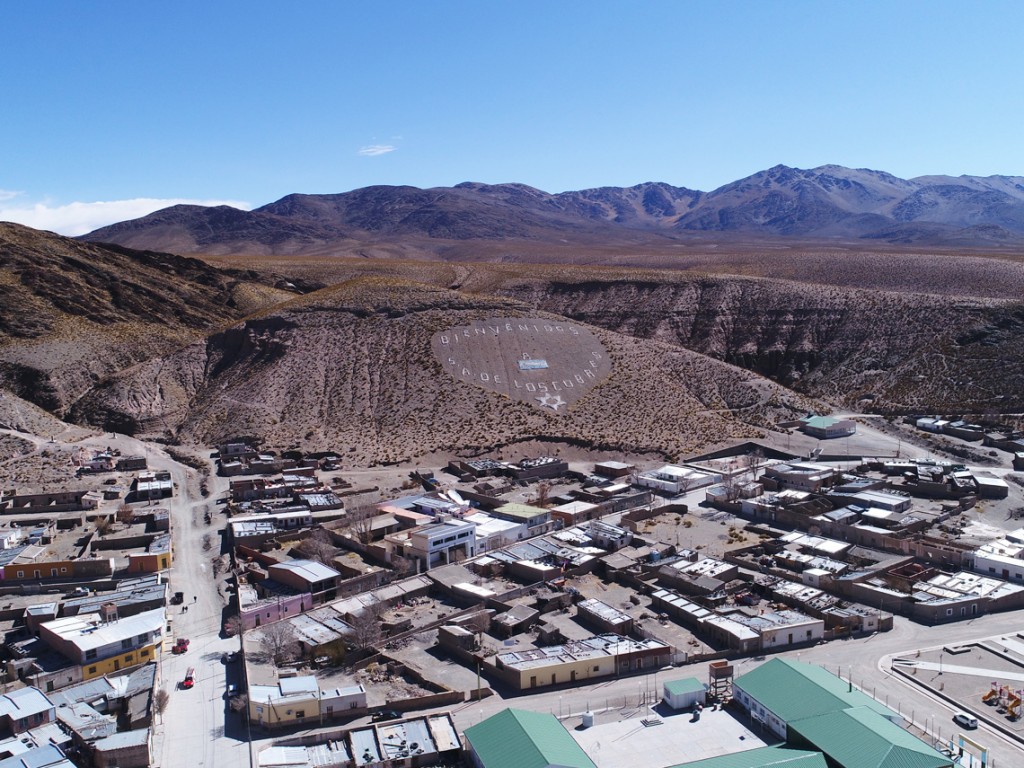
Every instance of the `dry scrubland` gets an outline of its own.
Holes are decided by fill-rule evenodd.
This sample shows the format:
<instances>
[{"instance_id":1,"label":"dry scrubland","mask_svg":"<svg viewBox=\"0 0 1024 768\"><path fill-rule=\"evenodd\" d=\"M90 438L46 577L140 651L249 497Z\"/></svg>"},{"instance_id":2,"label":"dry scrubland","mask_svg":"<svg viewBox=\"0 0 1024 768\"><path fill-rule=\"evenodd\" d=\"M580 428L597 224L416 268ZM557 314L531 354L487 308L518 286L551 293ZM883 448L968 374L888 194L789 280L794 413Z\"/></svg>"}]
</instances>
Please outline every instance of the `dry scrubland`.
<instances>
[{"instance_id":1,"label":"dry scrubland","mask_svg":"<svg viewBox=\"0 0 1024 768\"><path fill-rule=\"evenodd\" d=\"M631 269L605 266L477 264L405 262L373 263L308 258L290 266L301 278L315 283L383 272L416 275L418 280L473 293L505 296L558 315L633 336L669 342L757 372L809 396L880 413L925 412L1021 412L1024 406L1024 264L1005 256L903 253L805 252L784 248L773 251L679 254L675 270ZM267 259L266 266L284 270L289 264ZM667 256L644 256L656 264Z\"/></svg>"},{"instance_id":2,"label":"dry scrubland","mask_svg":"<svg viewBox=\"0 0 1024 768\"><path fill-rule=\"evenodd\" d=\"M546 437L572 447L674 456L730 439L751 436L780 419L824 406L814 400L881 412L1023 412L1024 404L1024 267L1013 257L899 251L857 252L838 243L816 250L777 240L769 246L733 240L727 249L693 238L685 242L637 234L635 242L550 244L521 240L458 242L408 238L399 242L364 243L327 256L195 259L83 243L13 225L0 225L0 283L6 298L0 312L0 424L45 436L69 429L37 407L84 424L171 440L208 442L247 432L277 444L348 450L351 463L389 462L464 449L484 451ZM440 330L490 316L534 316L595 326L615 365L612 375L567 412L552 413L453 380L430 353L430 337Z\"/></svg>"},{"instance_id":3,"label":"dry scrubland","mask_svg":"<svg viewBox=\"0 0 1024 768\"><path fill-rule=\"evenodd\" d=\"M714 442L757 436L763 428L815 405L749 373L677 347L603 331L598 334L612 360L612 374L569 412L557 413L510 400L448 376L430 350L430 339L438 330L494 316L529 317L537 314L516 301L486 298L381 278L364 278L327 289L250 318L244 324L186 348L171 357L144 364L114 378L79 404L79 417L131 425L143 434L169 431L182 440L210 443L233 434L258 434L271 444L344 449L351 464L395 462L432 452L488 450L541 436L579 446L677 456ZM558 317L541 313L541 317L557 323Z\"/></svg>"},{"instance_id":4,"label":"dry scrubland","mask_svg":"<svg viewBox=\"0 0 1024 768\"><path fill-rule=\"evenodd\" d=\"M83 243L13 224L0 223L0 286L5 298L0 304L0 387L59 415L65 415L73 403L103 378L150 358L169 353L269 302L276 302L285 294L255 280L249 275L218 270L197 259Z\"/></svg>"}]
</instances>

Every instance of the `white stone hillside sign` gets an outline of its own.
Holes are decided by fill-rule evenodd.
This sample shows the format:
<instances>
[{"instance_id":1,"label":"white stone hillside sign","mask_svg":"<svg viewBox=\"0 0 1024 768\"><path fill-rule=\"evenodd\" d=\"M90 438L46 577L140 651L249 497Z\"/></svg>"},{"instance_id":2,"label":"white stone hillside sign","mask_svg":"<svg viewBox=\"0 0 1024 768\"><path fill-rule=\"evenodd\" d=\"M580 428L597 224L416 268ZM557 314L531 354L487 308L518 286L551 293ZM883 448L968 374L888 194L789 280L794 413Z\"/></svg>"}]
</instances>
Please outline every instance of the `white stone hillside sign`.
<instances>
[{"instance_id":1,"label":"white stone hillside sign","mask_svg":"<svg viewBox=\"0 0 1024 768\"><path fill-rule=\"evenodd\" d=\"M493 318L451 328L434 335L431 343L434 354L448 373L457 379L532 405L562 413L608 375L611 367L606 350L590 330L579 325L532 318Z\"/></svg>"}]
</instances>

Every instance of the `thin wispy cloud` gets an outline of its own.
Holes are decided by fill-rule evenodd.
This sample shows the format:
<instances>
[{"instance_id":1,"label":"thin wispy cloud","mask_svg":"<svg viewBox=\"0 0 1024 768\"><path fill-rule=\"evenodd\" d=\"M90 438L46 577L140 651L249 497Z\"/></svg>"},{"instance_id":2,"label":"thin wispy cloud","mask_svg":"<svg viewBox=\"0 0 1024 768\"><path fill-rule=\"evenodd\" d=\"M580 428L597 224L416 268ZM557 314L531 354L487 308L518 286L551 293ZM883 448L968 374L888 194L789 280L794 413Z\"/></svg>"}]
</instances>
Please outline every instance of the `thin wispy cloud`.
<instances>
[{"instance_id":1,"label":"thin wispy cloud","mask_svg":"<svg viewBox=\"0 0 1024 768\"><path fill-rule=\"evenodd\" d=\"M393 145L380 144L362 147L357 153L361 156L372 157L387 154L397 150L397 147Z\"/></svg>"},{"instance_id":2,"label":"thin wispy cloud","mask_svg":"<svg viewBox=\"0 0 1024 768\"><path fill-rule=\"evenodd\" d=\"M0 202L6 201L17 197L22 195L22 192L0 189Z\"/></svg>"},{"instance_id":3,"label":"thin wispy cloud","mask_svg":"<svg viewBox=\"0 0 1024 768\"><path fill-rule=\"evenodd\" d=\"M250 209L251 205L243 201L140 198L124 200L88 202L75 202L58 206L47 202L29 204L25 203L8 205L4 204L20 196L17 192L10 197L0 190L0 221L16 222L37 229L53 231L63 235L72 236L84 234L103 226L144 216L160 209L179 204L210 206L226 205L244 210Z\"/></svg>"}]
</instances>

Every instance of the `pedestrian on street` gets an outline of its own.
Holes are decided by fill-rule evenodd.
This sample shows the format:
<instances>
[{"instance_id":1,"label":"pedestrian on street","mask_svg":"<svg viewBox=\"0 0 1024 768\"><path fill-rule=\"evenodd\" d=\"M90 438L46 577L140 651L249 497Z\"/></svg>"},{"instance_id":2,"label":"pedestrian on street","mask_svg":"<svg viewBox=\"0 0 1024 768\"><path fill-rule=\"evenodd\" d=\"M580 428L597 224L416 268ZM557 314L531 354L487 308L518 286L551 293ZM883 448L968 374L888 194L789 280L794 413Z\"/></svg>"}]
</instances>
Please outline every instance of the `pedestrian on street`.
<instances>
[{"instance_id":1,"label":"pedestrian on street","mask_svg":"<svg viewBox=\"0 0 1024 768\"><path fill-rule=\"evenodd\" d=\"M193 599L194 603L197 602L197 596L193 596L195 597Z\"/></svg>"}]
</instances>

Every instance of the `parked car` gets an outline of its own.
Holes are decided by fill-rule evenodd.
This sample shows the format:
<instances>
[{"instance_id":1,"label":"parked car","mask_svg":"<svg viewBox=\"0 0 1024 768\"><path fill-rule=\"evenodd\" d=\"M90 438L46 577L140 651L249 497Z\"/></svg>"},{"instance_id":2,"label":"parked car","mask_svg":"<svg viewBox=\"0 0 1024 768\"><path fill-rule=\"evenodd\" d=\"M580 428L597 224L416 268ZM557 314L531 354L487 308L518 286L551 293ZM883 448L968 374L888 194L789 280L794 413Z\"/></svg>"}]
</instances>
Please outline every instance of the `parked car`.
<instances>
[{"instance_id":1,"label":"parked car","mask_svg":"<svg viewBox=\"0 0 1024 768\"><path fill-rule=\"evenodd\" d=\"M401 713L395 710L386 709L375 712L371 715L371 720L375 722L389 720L398 719L402 717Z\"/></svg>"},{"instance_id":2,"label":"parked car","mask_svg":"<svg viewBox=\"0 0 1024 768\"><path fill-rule=\"evenodd\" d=\"M194 668L189 668L181 685L182 689L191 689L194 685Z\"/></svg>"},{"instance_id":3,"label":"parked car","mask_svg":"<svg viewBox=\"0 0 1024 768\"><path fill-rule=\"evenodd\" d=\"M174 593L170 600L170 603L175 605L183 603L184 599L184 593L179 591Z\"/></svg>"},{"instance_id":4,"label":"parked car","mask_svg":"<svg viewBox=\"0 0 1024 768\"><path fill-rule=\"evenodd\" d=\"M953 721L964 728L969 729L976 729L978 726L977 718L962 711L957 711L953 717Z\"/></svg>"},{"instance_id":5,"label":"parked car","mask_svg":"<svg viewBox=\"0 0 1024 768\"><path fill-rule=\"evenodd\" d=\"M185 638L178 638L175 644L172 648L172 654L181 654L185 653L188 649L190 643L189 639Z\"/></svg>"}]
</instances>

